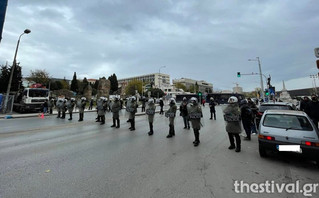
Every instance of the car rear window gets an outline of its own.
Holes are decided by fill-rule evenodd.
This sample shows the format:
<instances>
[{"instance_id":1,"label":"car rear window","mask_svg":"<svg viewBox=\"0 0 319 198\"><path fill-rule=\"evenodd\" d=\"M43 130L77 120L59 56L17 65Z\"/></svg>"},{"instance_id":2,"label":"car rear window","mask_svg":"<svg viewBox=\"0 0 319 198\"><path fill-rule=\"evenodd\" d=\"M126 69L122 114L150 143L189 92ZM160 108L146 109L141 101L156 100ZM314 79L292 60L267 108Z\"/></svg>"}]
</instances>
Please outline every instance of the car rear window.
<instances>
[{"instance_id":1,"label":"car rear window","mask_svg":"<svg viewBox=\"0 0 319 198\"><path fill-rule=\"evenodd\" d=\"M287 105L261 105L259 108L259 112L263 112L267 110L292 110L292 107L291 107Z\"/></svg>"},{"instance_id":2,"label":"car rear window","mask_svg":"<svg viewBox=\"0 0 319 198\"><path fill-rule=\"evenodd\" d=\"M263 124L264 126L268 127L272 127L289 129L300 130L309 131L313 131L313 128L309 121L306 117L302 116L293 115L273 114L267 114L264 119Z\"/></svg>"}]
</instances>

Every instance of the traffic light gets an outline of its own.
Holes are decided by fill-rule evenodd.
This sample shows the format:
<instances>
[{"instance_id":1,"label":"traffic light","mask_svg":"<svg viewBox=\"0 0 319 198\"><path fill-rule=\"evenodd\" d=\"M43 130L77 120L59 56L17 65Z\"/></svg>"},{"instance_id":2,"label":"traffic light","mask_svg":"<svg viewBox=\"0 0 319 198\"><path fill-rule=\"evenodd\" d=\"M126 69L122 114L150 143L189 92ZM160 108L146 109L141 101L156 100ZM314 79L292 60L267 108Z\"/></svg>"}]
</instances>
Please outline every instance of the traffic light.
<instances>
[{"instance_id":1,"label":"traffic light","mask_svg":"<svg viewBox=\"0 0 319 198\"><path fill-rule=\"evenodd\" d=\"M241 77L241 76L240 72L237 72L237 77Z\"/></svg>"},{"instance_id":2,"label":"traffic light","mask_svg":"<svg viewBox=\"0 0 319 198\"><path fill-rule=\"evenodd\" d=\"M265 89L265 95L268 96L269 96L269 90L267 89Z\"/></svg>"},{"instance_id":3,"label":"traffic light","mask_svg":"<svg viewBox=\"0 0 319 198\"><path fill-rule=\"evenodd\" d=\"M198 92L198 96L201 97L202 95L202 93L200 92Z\"/></svg>"}]
</instances>

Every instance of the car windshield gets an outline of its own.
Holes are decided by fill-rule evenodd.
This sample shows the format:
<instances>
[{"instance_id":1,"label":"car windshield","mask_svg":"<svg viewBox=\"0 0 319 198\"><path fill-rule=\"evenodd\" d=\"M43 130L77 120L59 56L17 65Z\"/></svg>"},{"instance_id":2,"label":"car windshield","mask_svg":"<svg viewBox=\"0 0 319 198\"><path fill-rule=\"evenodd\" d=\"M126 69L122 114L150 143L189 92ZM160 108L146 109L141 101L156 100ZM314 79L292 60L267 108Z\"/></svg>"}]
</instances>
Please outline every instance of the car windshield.
<instances>
[{"instance_id":1,"label":"car windshield","mask_svg":"<svg viewBox=\"0 0 319 198\"><path fill-rule=\"evenodd\" d=\"M292 110L292 108L290 106L286 105L261 105L259 108L259 112L263 112L267 110Z\"/></svg>"},{"instance_id":2,"label":"car windshield","mask_svg":"<svg viewBox=\"0 0 319 198\"><path fill-rule=\"evenodd\" d=\"M29 97L47 97L48 95L48 90L42 90L34 89L30 89L29 92Z\"/></svg>"},{"instance_id":3,"label":"car windshield","mask_svg":"<svg viewBox=\"0 0 319 198\"><path fill-rule=\"evenodd\" d=\"M300 130L309 131L313 131L313 129L308 119L304 116L291 115L275 114L267 114L264 119L263 124L264 126L268 127L272 127L289 129Z\"/></svg>"}]
</instances>

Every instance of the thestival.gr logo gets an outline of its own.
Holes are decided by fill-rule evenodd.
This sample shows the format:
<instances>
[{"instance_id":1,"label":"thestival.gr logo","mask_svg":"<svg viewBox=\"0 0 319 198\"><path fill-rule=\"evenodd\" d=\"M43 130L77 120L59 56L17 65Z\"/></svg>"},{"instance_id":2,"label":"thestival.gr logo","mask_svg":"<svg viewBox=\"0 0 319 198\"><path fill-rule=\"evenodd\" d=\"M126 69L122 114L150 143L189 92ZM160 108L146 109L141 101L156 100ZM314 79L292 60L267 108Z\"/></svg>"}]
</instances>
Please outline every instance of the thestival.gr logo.
<instances>
[{"instance_id":1,"label":"thestival.gr logo","mask_svg":"<svg viewBox=\"0 0 319 198\"><path fill-rule=\"evenodd\" d=\"M283 193L285 192L291 194L293 193L298 194L302 194L303 196L310 197L317 194L317 189L319 185L319 183L309 183L301 184L299 180L298 180L293 183L278 183L274 181L266 181L262 183L247 183L243 181L239 181L237 179L234 183L235 191L235 193L241 193L241 194L245 193L249 194L250 193L262 194L265 193L269 194L274 193Z\"/></svg>"}]
</instances>

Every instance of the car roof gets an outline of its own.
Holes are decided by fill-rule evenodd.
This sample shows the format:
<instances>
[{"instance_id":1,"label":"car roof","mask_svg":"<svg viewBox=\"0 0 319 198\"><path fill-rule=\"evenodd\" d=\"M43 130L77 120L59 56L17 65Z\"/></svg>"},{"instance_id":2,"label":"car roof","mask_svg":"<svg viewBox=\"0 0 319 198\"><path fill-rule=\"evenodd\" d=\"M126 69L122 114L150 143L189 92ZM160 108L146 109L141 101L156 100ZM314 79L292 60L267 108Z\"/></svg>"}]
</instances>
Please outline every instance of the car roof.
<instances>
[{"instance_id":1,"label":"car roof","mask_svg":"<svg viewBox=\"0 0 319 198\"><path fill-rule=\"evenodd\" d=\"M279 114L294 115L305 116L306 114L306 113L302 111L290 110L266 110L264 114Z\"/></svg>"},{"instance_id":2,"label":"car roof","mask_svg":"<svg viewBox=\"0 0 319 198\"><path fill-rule=\"evenodd\" d=\"M268 105L266 106L271 105L279 105L290 106L291 104L292 103L284 102L269 102L265 103L262 103L261 106L264 105Z\"/></svg>"}]
</instances>

